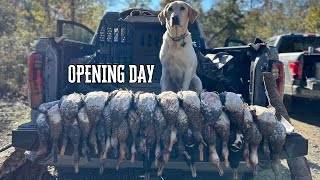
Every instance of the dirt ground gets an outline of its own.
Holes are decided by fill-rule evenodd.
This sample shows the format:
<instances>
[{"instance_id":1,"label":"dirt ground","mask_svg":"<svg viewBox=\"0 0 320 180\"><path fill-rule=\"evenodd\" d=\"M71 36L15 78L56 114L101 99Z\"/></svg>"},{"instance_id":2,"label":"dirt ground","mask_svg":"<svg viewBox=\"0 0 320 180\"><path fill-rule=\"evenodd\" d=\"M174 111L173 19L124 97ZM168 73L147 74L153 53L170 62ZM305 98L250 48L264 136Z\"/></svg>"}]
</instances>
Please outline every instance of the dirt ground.
<instances>
[{"instance_id":1,"label":"dirt ground","mask_svg":"<svg viewBox=\"0 0 320 180\"><path fill-rule=\"evenodd\" d=\"M0 99L0 148L1 148L11 143L11 131L19 125L26 122L30 121L30 119L29 115L30 109L28 106L27 102L19 100L5 99ZM11 148L8 150L0 153L0 166L1 166L3 162L14 150L14 148Z\"/></svg>"},{"instance_id":2,"label":"dirt ground","mask_svg":"<svg viewBox=\"0 0 320 180\"><path fill-rule=\"evenodd\" d=\"M316 102L311 103L305 102L307 103L297 104L295 113L291 114L290 115L292 122L295 127L295 131L299 133L306 138L309 139L309 152L307 156L306 156L310 166L313 179L316 180L320 180L320 138L320 111L316 109L318 103ZM11 130L15 128L20 124L29 121L29 113L30 109L27 104L28 103L18 100L8 100L0 99L0 148L10 143L11 139ZM264 180L274 179L274 176L271 170L263 170L253 179ZM289 170L286 161L281 161L282 164L281 169L282 179L287 180L291 179ZM6 151L0 153L0 167L3 162L14 150L14 148L11 148Z\"/></svg>"}]
</instances>

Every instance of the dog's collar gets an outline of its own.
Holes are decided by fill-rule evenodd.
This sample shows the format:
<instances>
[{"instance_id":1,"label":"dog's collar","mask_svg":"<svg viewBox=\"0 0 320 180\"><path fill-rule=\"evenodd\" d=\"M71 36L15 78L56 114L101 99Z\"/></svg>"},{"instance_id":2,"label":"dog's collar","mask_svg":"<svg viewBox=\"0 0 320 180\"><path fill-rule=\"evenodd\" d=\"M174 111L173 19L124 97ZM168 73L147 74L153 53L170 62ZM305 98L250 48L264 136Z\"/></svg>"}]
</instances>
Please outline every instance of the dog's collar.
<instances>
[{"instance_id":1,"label":"dog's collar","mask_svg":"<svg viewBox=\"0 0 320 180\"><path fill-rule=\"evenodd\" d=\"M187 32L178 37L172 37L168 32L168 34L172 41L177 42L183 40L183 42L181 44L182 47L185 47L186 43L185 41L184 41L186 36L189 34Z\"/></svg>"},{"instance_id":2,"label":"dog's collar","mask_svg":"<svg viewBox=\"0 0 320 180\"><path fill-rule=\"evenodd\" d=\"M171 39L176 42L182 40L183 39L188 35L187 32L178 37L173 37L168 33Z\"/></svg>"}]
</instances>

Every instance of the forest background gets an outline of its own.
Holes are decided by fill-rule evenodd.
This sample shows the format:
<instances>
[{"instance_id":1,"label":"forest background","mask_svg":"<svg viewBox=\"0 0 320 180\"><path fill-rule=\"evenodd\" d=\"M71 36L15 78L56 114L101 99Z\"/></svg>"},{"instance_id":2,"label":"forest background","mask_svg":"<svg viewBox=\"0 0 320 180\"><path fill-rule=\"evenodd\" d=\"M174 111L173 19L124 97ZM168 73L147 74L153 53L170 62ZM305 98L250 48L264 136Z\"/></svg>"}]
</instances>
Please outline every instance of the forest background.
<instances>
[{"instance_id":1,"label":"forest background","mask_svg":"<svg viewBox=\"0 0 320 180\"><path fill-rule=\"evenodd\" d=\"M132 7L141 7L156 10L160 10L168 3L173 0L0 0L0 97L27 97L27 70L28 56L34 49L36 41L39 37L54 37L56 29L56 20L61 19L75 21L79 22L94 30L97 28L101 19L106 11L120 11ZM199 11L198 21L202 30L207 46L211 48L223 46L224 42L226 38L234 38L243 40L251 43L256 36L265 39L276 35L288 33L320 33L320 0L212 0L185 0Z\"/></svg>"}]
</instances>

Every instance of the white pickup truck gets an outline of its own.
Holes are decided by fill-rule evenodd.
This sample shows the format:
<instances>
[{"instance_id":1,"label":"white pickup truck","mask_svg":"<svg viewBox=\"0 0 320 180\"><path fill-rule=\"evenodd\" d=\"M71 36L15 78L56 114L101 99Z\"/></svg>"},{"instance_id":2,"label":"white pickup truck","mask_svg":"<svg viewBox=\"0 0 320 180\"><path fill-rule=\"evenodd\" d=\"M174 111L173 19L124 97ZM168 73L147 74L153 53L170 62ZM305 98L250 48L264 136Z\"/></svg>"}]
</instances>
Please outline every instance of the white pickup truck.
<instances>
[{"instance_id":1,"label":"white pickup truck","mask_svg":"<svg viewBox=\"0 0 320 180\"><path fill-rule=\"evenodd\" d=\"M283 62L284 66L284 74L285 78L284 89L284 101L287 107L287 110L292 110L292 106L293 102L297 99L320 99L320 35L314 34L287 34L269 38L267 41L268 45L276 47L279 53L279 60Z\"/></svg>"}]
</instances>

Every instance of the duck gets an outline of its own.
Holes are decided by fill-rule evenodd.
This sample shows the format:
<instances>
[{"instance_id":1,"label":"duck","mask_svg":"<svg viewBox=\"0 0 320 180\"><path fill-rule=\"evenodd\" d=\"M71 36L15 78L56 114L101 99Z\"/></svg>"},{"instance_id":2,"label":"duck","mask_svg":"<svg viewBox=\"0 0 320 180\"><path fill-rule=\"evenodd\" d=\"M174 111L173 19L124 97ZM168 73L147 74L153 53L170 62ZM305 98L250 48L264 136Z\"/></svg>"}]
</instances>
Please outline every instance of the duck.
<instances>
[{"instance_id":1,"label":"duck","mask_svg":"<svg viewBox=\"0 0 320 180\"><path fill-rule=\"evenodd\" d=\"M244 121L246 125L247 123L247 127L246 131L243 131L244 139L244 150L243 155L246 162L246 167L249 168L251 163L253 167L253 175L257 175L257 169L259 160L258 155L258 148L262 140L262 135L258 129L257 125L253 122L253 118L248 105L246 104L245 103L244 110Z\"/></svg>"},{"instance_id":2,"label":"duck","mask_svg":"<svg viewBox=\"0 0 320 180\"><path fill-rule=\"evenodd\" d=\"M254 123L257 125L259 131L262 135L263 136L262 143L263 154L264 154L266 160L270 161L270 150L269 146L268 137L273 134L277 120L275 114L275 108L274 108L271 106L267 107L263 107L255 105L252 105L248 108L250 108L251 115L252 113Z\"/></svg>"},{"instance_id":3,"label":"duck","mask_svg":"<svg viewBox=\"0 0 320 180\"><path fill-rule=\"evenodd\" d=\"M177 94L179 99L180 99L182 106L188 117L191 127L194 132L194 136L196 140L199 144L198 146L199 154L199 160L203 162L203 154L204 146L208 146L205 142L201 133L205 123L205 120L201 113L200 102L200 100L197 93L193 91L179 91Z\"/></svg>"},{"instance_id":4,"label":"duck","mask_svg":"<svg viewBox=\"0 0 320 180\"><path fill-rule=\"evenodd\" d=\"M156 128L155 129L156 135L156 139L155 156L155 163L154 163L157 168L159 165L159 161L161 154L161 138L164 132L165 128L169 128L167 126L167 122L164 116L160 107L158 106L157 106L154 113L154 119L155 127L158 127Z\"/></svg>"},{"instance_id":5,"label":"duck","mask_svg":"<svg viewBox=\"0 0 320 180\"><path fill-rule=\"evenodd\" d=\"M98 142L99 142L101 147L101 151L99 157L100 164L99 173L102 174L103 174L104 170L104 163L105 157L104 159L104 154L106 150L106 130L105 121L101 113L98 121L96 125L96 135Z\"/></svg>"},{"instance_id":6,"label":"duck","mask_svg":"<svg viewBox=\"0 0 320 180\"><path fill-rule=\"evenodd\" d=\"M89 120L91 128L89 137L90 139L89 143L90 142L94 149L94 153L97 154L98 154L98 149L96 133L96 126L99 120L101 115L109 96L109 94L108 92L98 91L94 91L86 94L84 98L84 103L85 107Z\"/></svg>"},{"instance_id":7,"label":"duck","mask_svg":"<svg viewBox=\"0 0 320 180\"><path fill-rule=\"evenodd\" d=\"M279 121L277 121L273 133L269 136L268 140L270 149L271 157L271 163L272 169L275 175L275 179L278 180L280 180L281 179L280 174L280 157L286 138L286 129L284 125Z\"/></svg>"},{"instance_id":8,"label":"duck","mask_svg":"<svg viewBox=\"0 0 320 180\"><path fill-rule=\"evenodd\" d=\"M78 148L80 143L81 133L81 132L77 118L74 118L74 119L70 126L69 127L68 132L68 136L71 141L71 142L73 146L73 151L72 155L74 160L74 169L75 173L78 173L79 171L79 152L78 154L79 149Z\"/></svg>"},{"instance_id":9,"label":"duck","mask_svg":"<svg viewBox=\"0 0 320 180\"><path fill-rule=\"evenodd\" d=\"M185 145L183 140L183 136L186 132L188 129L188 125L189 121L187 116L183 109L180 106L178 116L176 124L178 133L178 148L180 153L187 159L191 159L191 157L187 151L185 149Z\"/></svg>"},{"instance_id":10,"label":"duck","mask_svg":"<svg viewBox=\"0 0 320 180\"><path fill-rule=\"evenodd\" d=\"M38 111L42 113L47 114L47 112L49 109L57 104L61 103L61 100L58 100L54 101L43 103L39 106Z\"/></svg>"},{"instance_id":11,"label":"duck","mask_svg":"<svg viewBox=\"0 0 320 180\"><path fill-rule=\"evenodd\" d=\"M134 96L134 105L137 113L140 119L140 128L142 132L142 135L144 135L145 141L145 150L143 165L144 163L145 176L148 177L150 176L149 171L151 167L152 161L153 158L154 160L154 156L151 157L151 151L155 148L156 142L156 137L154 123L154 113L157 106L157 102L156 95L153 93L136 92Z\"/></svg>"},{"instance_id":12,"label":"duck","mask_svg":"<svg viewBox=\"0 0 320 180\"><path fill-rule=\"evenodd\" d=\"M168 126L170 129L170 142L169 149L167 149L171 152L174 144L177 143L177 133L176 122L178 117L179 109L179 100L177 94L171 91L165 91L158 95L157 97L159 104L166 119Z\"/></svg>"},{"instance_id":13,"label":"duck","mask_svg":"<svg viewBox=\"0 0 320 180\"><path fill-rule=\"evenodd\" d=\"M215 92L201 92L199 96L200 98L201 107L201 111L205 118L206 123L214 124L217 121L221 114L223 109L223 106L220 99L219 95Z\"/></svg>"},{"instance_id":14,"label":"duck","mask_svg":"<svg viewBox=\"0 0 320 180\"><path fill-rule=\"evenodd\" d=\"M114 156L118 156L118 146L119 142L118 139L119 127L122 125L123 121L127 121L127 117L128 113L133 101L133 95L132 91L123 89L119 90L116 90L112 92L111 93L111 97L112 97L109 102L110 108L110 117L112 121L111 135L110 140L110 144L114 151ZM120 162L123 161L119 159Z\"/></svg>"},{"instance_id":15,"label":"duck","mask_svg":"<svg viewBox=\"0 0 320 180\"><path fill-rule=\"evenodd\" d=\"M241 97L241 95L231 92L226 92L226 91L219 94L221 101L224 107L224 110L227 114L231 123L235 125L237 129L241 129L244 119L243 110L244 107L243 106L244 103Z\"/></svg>"},{"instance_id":16,"label":"duck","mask_svg":"<svg viewBox=\"0 0 320 180\"><path fill-rule=\"evenodd\" d=\"M196 141L193 134L192 130L189 127L182 137L183 141L185 145L185 150L188 154L191 157L184 156L184 159L189 167L190 167L191 173L193 178L197 177L197 173L196 168L194 164L195 162L195 156L194 147L196 143Z\"/></svg>"},{"instance_id":17,"label":"duck","mask_svg":"<svg viewBox=\"0 0 320 180\"><path fill-rule=\"evenodd\" d=\"M112 121L110 113L111 113L110 107L110 103L109 103L107 103L102 113L102 116L105 122L106 139L106 147L104 148L103 157L102 155L103 162L107 157L107 155L111 148L111 141L112 125ZM111 97L112 98L110 94L109 98L109 102L110 102Z\"/></svg>"},{"instance_id":18,"label":"duck","mask_svg":"<svg viewBox=\"0 0 320 180\"><path fill-rule=\"evenodd\" d=\"M222 142L222 155L224 159L225 165L225 167L229 168L229 159L228 161L229 153L228 145L230 134L230 121L227 115L224 111L222 111L218 119L213 125L216 131L217 135L221 138Z\"/></svg>"},{"instance_id":19,"label":"duck","mask_svg":"<svg viewBox=\"0 0 320 180\"><path fill-rule=\"evenodd\" d=\"M248 168L250 167L249 150L249 142L251 137L253 120L252 115L249 108L247 104L245 102L244 107L244 121L241 128L244 136L244 144L243 157L246 163L246 167Z\"/></svg>"},{"instance_id":20,"label":"duck","mask_svg":"<svg viewBox=\"0 0 320 180\"><path fill-rule=\"evenodd\" d=\"M119 150L119 155L118 162L116 168L116 170L119 170L120 166L124 161L126 158L126 153L128 152L128 148L126 144L126 141L128 137L129 131L129 126L126 118L120 125L118 131L120 132L118 132Z\"/></svg>"},{"instance_id":21,"label":"duck","mask_svg":"<svg viewBox=\"0 0 320 180\"><path fill-rule=\"evenodd\" d=\"M58 159L58 150L59 152L58 146L58 142L60 137L62 133L63 128L62 123L62 118L60 112L60 110L58 104L56 104L50 108L47 112L48 122L50 134L51 139L53 144L52 145L52 152L54 159L54 163L57 163Z\"/></svg>"},{"instance_id":22,"label":"duck","mask_svg":"<svg viewBox=\"0 0 320 180\"><path fill-rule=\"evenodd\" d=\"M237 129L235 125L231 125L230 128L230 134L228 146L230 150L229 154L229 158L230 166L233 170L234 174L234 179L237 180L238 178L238 169L241 158L243 154L243 135L240 130Z\"/></svg>"},{"instance_id":23,"label":"duck","mask_svg":"<svg viewBox=\"0 0 320 180\"><path fill-rule=\"evenodd\" d=\"M162 135L161 140L163 144L162 157L162 164L159 166L157 175L160 177L162 176L164 169L168 163L170 159L170 155L171 151L169 151L169 149L171 141L171 132L170 128L165 128Z\"/></svg>"},{"instance_id":24,"label":"duck","mask_svg":"<svg viewBox=\"0 0 320 180\"><path fill-rule=\"evenodd\" d=\"M43 113L39 113L36 120L37 131L39 138L39 145L34 162L38 162L38 160L44 158L47 153L48 153L48 141L50 137L50 133L49 126L47 120L47 115Z\"/></svg>"},{"instance_id":25,"label":"duck","mask_svg":"<svg viewBox=\"0 0 320 180\"><path fill-rule=\"evenodd\" d=\"M82 146L81 151L82 155L86 157L89 162L90 160L90 151L87 142L89 134L91 129L89 119L86 111L84 107L83 107L79 110L78 115L78 121L81 132L82 140Z\"/></svg>"},{"instance_id":26,"label":"duck","mask_svg":"<svg viewBox=\"0 0 320 180\"><path fill-rule=\"evenodd\" d=\"M212 125L215 129L216 134L220 136L222 140L222 152L224 159L226 168L227 167L229 167L228 154L229 156L228 146L228 142L230 134L230 121L228 117L224 111L224 107L221 102L219 94L215 92L201 92L200 94L201 106L201 111L204 116L206 125Z\"/></svg>"},{"instance_id":27,"label":"duck","mask_svg":"<svg viewBox=\"0 0 320 180\"><path fill-rule=\"evenodd\" d=\"M222 168L220 165L220 159L217 153L216 146L216 132L212 124L208 123L209 124L206 124L204 129L203 131L204 139L208 145L209 147L209 155L211 162L216 168L217 169L220 176L223 176L224 173Z\"/></svg>"},{"instance_id":28,"label":"duck","mask_svg":"<svg viewBox=\"0 0 320 180\"><path fill-rule=\"evenodd\" d=\"M69 127L74 121L77 118L79 109L84 106L83 105L82 95L77 93L73 93L68 95L62 96L61 100L59 104L59 107L61 114L63 126L63 138L62 145L60 151L60 155L63 156L65 152L66 147L68 143L68 133Z\"/></svg>"},{"instance_id":29,"label":"duck","mask_svg":"<svg viewBox=\"0 0 320 180\"><path fill-rule=\"evenodd\" d=\"M130 109L128 113L128 122L129 128L131 132L133 140L131 147L131 163L134 163L135 161L137 151L136 147L137 139L138 134L140 130L140 117L139 119L138 115L134 109Z\"/></svg>"}]
</instances>

